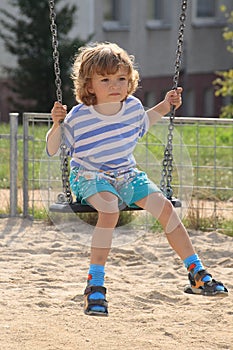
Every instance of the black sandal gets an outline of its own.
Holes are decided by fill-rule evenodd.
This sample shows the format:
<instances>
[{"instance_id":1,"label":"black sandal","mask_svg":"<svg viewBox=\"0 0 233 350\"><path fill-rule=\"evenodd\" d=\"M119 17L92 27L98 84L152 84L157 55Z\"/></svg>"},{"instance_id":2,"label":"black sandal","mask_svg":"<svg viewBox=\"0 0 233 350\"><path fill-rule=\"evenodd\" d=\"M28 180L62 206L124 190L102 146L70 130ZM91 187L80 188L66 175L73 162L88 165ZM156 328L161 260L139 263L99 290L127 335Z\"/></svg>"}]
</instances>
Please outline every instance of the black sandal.
<instances>
[{"instance_id":1,"label":"black sandal","mask_svg":"<svg viewBox=\"0 0 233 350\"><path fill-rule=\"evenodd\" d=\"M193 278L193 276L190 272L188 276L190 283L190 285L189 285L184 288L184 292L190 294L195 294L207 296L227 296L228 292L227 288L222 284L224 283L211 279L209 282L204 282L203 279L205 276L209 276L212 278L212 275L210 274L205 270L200 270ZM218 290L219 285L221 288L222 286L222 290Z\"/></svg>"},{"instance_id":2,"label":"black sandal","mask_svg":"<svg viewBox=\"0 0 233 350\"><path fill-rule=\"evenodd\" d=\"M102 286L87 286L84 292L84 312L86 315L97 316L108 316L108 303L106 299L105 300L106 292L106 288ZM104 297L104 299L90 299L89 296L96 292L100 292ZM93 305L94 306L99 306L104 307L104 311L100 311L92 310Z\"/></svg>"}]
</instances>

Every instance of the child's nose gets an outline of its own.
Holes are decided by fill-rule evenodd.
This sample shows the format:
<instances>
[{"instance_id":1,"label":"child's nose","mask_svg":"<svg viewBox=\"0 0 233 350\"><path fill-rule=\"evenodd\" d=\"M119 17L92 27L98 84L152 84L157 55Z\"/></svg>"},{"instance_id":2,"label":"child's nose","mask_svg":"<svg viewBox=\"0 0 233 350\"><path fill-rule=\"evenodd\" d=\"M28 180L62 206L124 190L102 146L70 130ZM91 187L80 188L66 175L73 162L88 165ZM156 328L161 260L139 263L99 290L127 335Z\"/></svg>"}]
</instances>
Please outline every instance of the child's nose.
<instances>
[{"instance_id":1,"label":"child's nose","mask_svg":"<svg viewBox=\"0 0 233 350\"><path fill-rule=\"evenodd\" d=\"M118 87L119 83L118 81L111 81L110 86L111 88L115 88Z\"/></svg>"}]
</instances>

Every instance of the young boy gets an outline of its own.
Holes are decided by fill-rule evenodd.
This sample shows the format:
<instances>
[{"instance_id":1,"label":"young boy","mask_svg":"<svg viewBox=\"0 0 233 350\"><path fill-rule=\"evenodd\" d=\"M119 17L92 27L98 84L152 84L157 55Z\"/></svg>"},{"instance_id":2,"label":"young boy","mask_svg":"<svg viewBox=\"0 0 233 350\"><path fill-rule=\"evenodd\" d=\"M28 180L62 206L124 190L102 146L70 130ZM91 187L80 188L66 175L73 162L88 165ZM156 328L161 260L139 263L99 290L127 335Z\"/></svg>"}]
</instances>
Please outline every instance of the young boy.
<instances>
[{"instance_id":1,"label":"young boy","mask_svg":"<svg viewBox=\"0 0 233 350\"><path fill-rule=\"evenodd\" d=\"M149 179L145 173L137 169L133 153L138 140L164 115L168 113L172 104L177 109L181 104L181 98L182 88L169 91L162 101L146 112L138 99L132 95L138 87L139 74L134 66L134 58L114 43L98 43L94 45L81 48L74 62L72 76L76 98L79 103L67 114L66 107L56 101L52 110L53 125L47 136L47 152L51 157L58 151L61 140L60 120L64 120L64 129L66 142L71 158L70 186L80 203L93 206L98 211L98 220L92 236L90 263L87 284L84 294L84 312L88 315L108 316L108 305L106 299L106 290L104 286L105 264L111 248L112 234L119 217L119 205L124 202L129 206L138 206L148 211L161 223L169 243L183 261L189 273L190 286L184 291L194 294L211 295L227 295L228 291L221 282L216 282L204 268L201 261L195 252L185 228L179 218L170 201L166 199L157 186Z\"/></svg>"}]
</instances>

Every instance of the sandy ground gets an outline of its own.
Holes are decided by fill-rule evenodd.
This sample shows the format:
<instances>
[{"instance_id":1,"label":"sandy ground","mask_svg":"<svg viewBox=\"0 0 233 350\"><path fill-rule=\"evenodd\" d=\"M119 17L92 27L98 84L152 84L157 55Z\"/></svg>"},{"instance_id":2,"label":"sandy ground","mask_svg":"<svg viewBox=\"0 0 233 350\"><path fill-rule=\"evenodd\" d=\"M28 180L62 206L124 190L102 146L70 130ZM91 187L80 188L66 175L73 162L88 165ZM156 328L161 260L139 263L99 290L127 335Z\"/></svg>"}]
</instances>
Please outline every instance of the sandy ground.
<instances>
[{"instance_id":1,"label":"sandy ground","mask_svg":"<svg viewBox=\"0 0 233 350\"><path fill-rule=\"evenodd\" d=\"M89 248L59 231L57 227L18 218L2 218L0 224L0 350L7 350L134 350L162 349L167 350L202 349L233 349L233 294L223 298L192 296L183 293L183 288L187 282L187 275L182 263L168 245L163 235L143 232L131 243L113 248L106 269L106 286L108 290L109 318L90 317L83 314L83 295L89 262ZM224 282L231 292L233 289L233 239L215 232L207 233L191 231L190 235L197 251L214 277ZM77 226L78 233L82 236L82 226Z\"/></svg>"}]
</instances>

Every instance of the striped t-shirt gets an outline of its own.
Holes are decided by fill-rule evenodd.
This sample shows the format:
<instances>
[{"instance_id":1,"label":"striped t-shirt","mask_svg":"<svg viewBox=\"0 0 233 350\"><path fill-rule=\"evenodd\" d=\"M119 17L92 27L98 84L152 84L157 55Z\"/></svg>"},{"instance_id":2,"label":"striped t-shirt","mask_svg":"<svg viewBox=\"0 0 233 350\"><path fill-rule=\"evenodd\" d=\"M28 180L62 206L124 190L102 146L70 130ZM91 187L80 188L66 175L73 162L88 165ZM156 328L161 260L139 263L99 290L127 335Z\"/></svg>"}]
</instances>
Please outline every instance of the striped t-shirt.
<instances>
[{"instance_id":1,"label":"striped t-shirt","mask_svg":"<svg viewBox=\"0 0 233 350\"><path fill-rule=\"evenodd\" d=\"M109 116L100 114L94 110L93 106L87 106L83 104L79 104L73 107L64 120L64 131L67 145L70 151L71 161L71 167L79 167L90 170L110 171L128 169L135 166L136 164L133 152L139 139L147 132L149 125L148 117L139 99L133 96L129 96L122 104L122 108L117 114Z\"/></svg>"}]
</instances>

